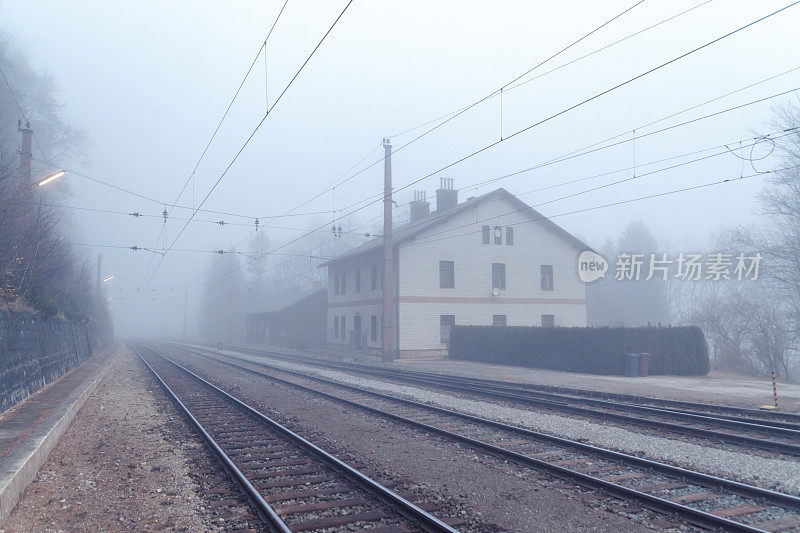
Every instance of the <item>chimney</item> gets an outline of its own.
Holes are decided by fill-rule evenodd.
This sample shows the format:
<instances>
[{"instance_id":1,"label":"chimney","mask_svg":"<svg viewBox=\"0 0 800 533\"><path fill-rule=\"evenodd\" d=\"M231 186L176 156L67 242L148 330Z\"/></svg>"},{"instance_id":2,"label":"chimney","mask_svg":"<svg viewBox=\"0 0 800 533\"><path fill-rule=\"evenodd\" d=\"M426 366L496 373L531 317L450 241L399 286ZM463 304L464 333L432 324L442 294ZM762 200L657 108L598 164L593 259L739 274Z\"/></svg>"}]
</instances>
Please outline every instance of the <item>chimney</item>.
<instances>
[{"instance_id":1,"label":"chimney","mask_svg":"<svg viewBox=\"0 0 800 533\"><path fill-rule=\"evenodd\" d=\"M430 212L430 203L426 199L426 192L417 190L414 193L414 200L410 204L410 223L414 223L428 216Z\"/></svg>"},{"instance_id":2,"label":"chimney","mask_svg":"<svg viewBox=\"0 0 800 533\"><path fill-rule=\"evenodd\" d=\"M441 213L454 207L458 204L458 191L453 189L453 178L440 177L440 188L436 190L436 195L437 213Z\"/></svg>"}]
</instances>

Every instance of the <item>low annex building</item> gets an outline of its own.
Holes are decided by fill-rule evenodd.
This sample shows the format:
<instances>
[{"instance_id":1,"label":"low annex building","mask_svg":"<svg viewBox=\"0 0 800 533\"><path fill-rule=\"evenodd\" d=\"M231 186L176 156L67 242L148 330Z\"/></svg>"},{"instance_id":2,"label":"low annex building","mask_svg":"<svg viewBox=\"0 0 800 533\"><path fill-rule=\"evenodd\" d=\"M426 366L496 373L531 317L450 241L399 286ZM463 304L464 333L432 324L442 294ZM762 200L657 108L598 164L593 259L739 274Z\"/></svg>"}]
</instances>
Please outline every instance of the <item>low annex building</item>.
<instances>
[{"instance_id":1,"label":"low annex building","mask_svg":"<svg viewBox=\"0 0 800 533\"><path fill-rule=\"evenodd\" d=\"M454 325L547 326L586 326L586 289L578 274L578 255L589 247L503 188L460 202L451 178L441 178L441 187L436 192L436 211L432 213L424 193L417 190L410 206L410 222L393 230L395 251L395 279L389 281L396 287L397 347L399 357L437 357L447 353L450 329ZM335 348L346 344L357 350L380 351L383 277L383 241L379 236L323 264L328 268L327 343Z\"/></svg>"},{"instance_id":2,"label":"low annex building","mask_svg":"<svg viewBox=\"0 0 800 533\"><path fill-rule=\"evenodd\" d=\"M300 348L315 348L322 347L326 344L325 329L327 302L327 291L324 287L311 290L297 291L269 299L261 306L246 315L247 323L247 343Z\"/></svg>"}]
</instances>

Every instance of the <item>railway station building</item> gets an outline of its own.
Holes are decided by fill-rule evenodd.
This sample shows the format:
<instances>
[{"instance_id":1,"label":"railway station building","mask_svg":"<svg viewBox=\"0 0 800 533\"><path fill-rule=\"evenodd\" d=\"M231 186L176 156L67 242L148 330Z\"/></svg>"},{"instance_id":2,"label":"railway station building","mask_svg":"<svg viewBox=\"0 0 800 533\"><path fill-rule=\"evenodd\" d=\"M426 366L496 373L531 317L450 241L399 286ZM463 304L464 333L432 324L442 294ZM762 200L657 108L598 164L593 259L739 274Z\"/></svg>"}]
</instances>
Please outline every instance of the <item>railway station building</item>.
<instances>
[{"instance_id":1,"label":"railway station building","mask_svg":"<svg viewBox=\"0 0 800 533\"><path fill-rule=\"evenodd\" d=\"M265 300L264 304L246 314L247 332L247 343L256 344L297 348L316 348L325 346L325 322L327 306L327 291L324 287L310 290L299 290Z\"/></svg>"},{"instance_id":2,"label":"railway station building","mask_svg":"<svg viewBox=\"0 0 800 533\"><path fill-rule=\"evenodd\" d=\"M395 279L387 281L395 284L398 356L404 358L440 357L447 353L450 329L454 325L551 326L586 326L586 286L578 277L578 257L588 246L503 188L459 202L452 179L441 178L441 186L436 192L434 213L424 192L416 191L410 206L410 222L393 229L395 253ZM328 270L326 340L328 347L378 353L381 348L381 319L383 300L383 239L378 236L325 263Z\"/></svg>"}]
</instances>

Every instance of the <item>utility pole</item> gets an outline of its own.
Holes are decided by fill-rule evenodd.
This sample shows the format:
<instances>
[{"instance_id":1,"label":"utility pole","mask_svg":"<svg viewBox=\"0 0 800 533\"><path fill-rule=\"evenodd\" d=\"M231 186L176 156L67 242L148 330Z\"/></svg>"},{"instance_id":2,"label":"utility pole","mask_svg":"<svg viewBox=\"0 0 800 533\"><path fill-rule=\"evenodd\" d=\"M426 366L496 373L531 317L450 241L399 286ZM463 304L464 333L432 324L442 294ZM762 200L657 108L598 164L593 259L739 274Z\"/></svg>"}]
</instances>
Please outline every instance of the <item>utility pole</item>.
<instances>
[{"instance_id":1,"label":"utility pole","mask_svg":"<svg viewBox=\"0 0 800 533\"><path fill-rule=\"evenodd\" d=\"M100 297L100 293L102 281L102 254L98 254L97 262L96 275L96 293L98 298Z\"/></svg>"},{"instance_id":2,"label":"utility pole","mask_svg":"<svg viewBox=\"0 0 800 533\"><path fill-rule=\"evenodd\" d=\"M188 286L185 286L184 295L184 311L183 332L182 339L185 341L187 337L187 327L188 305Z\"/></svg>"},{"instance_id":3,"label":"utility pole","mask_svg":"<svg viewBox=\"0 0 800 533\"><path fill-rule=\"evenodd\" d=\"M19 188L29 198L32 192L31 173L32 143L32 137L33 131L30 122L25 120L24 126L21 118L18 122L18 131L22 133L21 154L21 166Z\"/></svg>"},{"instance_id":4,"label":"utility pole","mask_svg":"<svg viewBox=\"0 0 800 533\"><path fill-rule=\"evenodd\" d=\"M101 300L101 295L102 273L102 254L98 254L97 262L96 279L96 283L95 296L96 300L99 304Z\"/></svg>"},{"instance_id":5,"label":"utility pole","mask_svg":"<svg viewBox=\"0 0 800 533\"><path fill-rule=\"evenodd\" d=\"M382 348L382 362L393 362L396 348L394 262L392 230L392 186L391 157L392 147L388 138L384 138L383 145L385 150L384 169L384 210L383 233L383 251L384 257L383 282Z\"/></svg>"}]
</instances>

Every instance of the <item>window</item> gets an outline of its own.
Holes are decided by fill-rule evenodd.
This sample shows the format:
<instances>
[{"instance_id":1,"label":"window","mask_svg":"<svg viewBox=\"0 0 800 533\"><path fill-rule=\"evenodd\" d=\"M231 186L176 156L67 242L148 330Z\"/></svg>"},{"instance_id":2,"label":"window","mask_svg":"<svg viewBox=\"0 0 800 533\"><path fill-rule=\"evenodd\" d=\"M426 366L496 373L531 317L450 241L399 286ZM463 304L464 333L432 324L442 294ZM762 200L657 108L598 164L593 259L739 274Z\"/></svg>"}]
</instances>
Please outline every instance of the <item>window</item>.
<instances>
[{"instance_id":1,"label":"window","mask_svg":"<svg viewBox=\"0 0 800 533\"><path fill-rule=\"evenodd\" d=\"M371 274L370 289L373 291L377 289L377 265L373 264L371 267Z\"/></svg>"},{"instance_id":2,"label":"window","mask_svg":"<svg viewBox=\"0 0 800 533\"><path fill-rule=\"evenodd\" d=\"M455 315L440 315L440 335L442 344L449 344L451 330L455 323Z\"/></svg>"},{"instance_id":3,"label":"window","mask_svg":"<svg viewBox=\"0 0 800 533\"><path fill-rule=\"evenodd\" d=\"M500 226L495 226L494 229L494 244L497 245L501 245L502 243L502 230Z\"/></svg>"},{"instance_id":4,"label":"window","mask_svg":"<svg viewBox=\"0 0 800 533\"><path fill-rule=\"evenodd\" d=\"M334 317L333 328L333 335L334 339L339 337L339 317L337 316L338 317ZM338 275L337 277L337 282L338 280Z\"/></svg>"},{"instance_id":5,"label":"window","mask_svg":"<svg viewBox=\"0 0 800 533\"><path fill-rule=\"evenodd\" d=\"M377 339L377 330L378 326L377 322L377 316L372 315L370 321L370 340L374 343Z\"/></svg>"},{"instance_id":6,"label":"window","mask_svg":"<svg viewBox=\"0 0 800 533\"><path fill-rule=\"evenodd\" d=\"M506 245L513 245L514 243L514 231L513 233L514 228L512 226L508 226L507 228L506 226Z\"/></svg>"},{"instance_id":7,"label":"window","mask_svg":"<svg viewBox=\"0 0 800 533\"><path fill-rule=\"evenodd\" d=\"M493 315L493 326L500 326L505 327L507 324L507 316L505 315Z\"/></svg>"},{"instance_id":8,"label":"window","mask_svg":"<svg viewBox=\"0 0 800 533\"><path fill-rule=\"evenodd\" d=\"M339 273L334 273L334 278L335 294L338 295L340 291L339 277Z\"/></svg>"},{"instance_id":9,"label":"window","mask_svg":"<svg viewBox=\"0 0 800 533\"><path fill-rule=\"evenodd\" d=\"M555 322L554 315L551 314L541 315L542 327L543 328L551 328L555 327Z\"/></svg>"},{"instance_id":10,"label":"window","mask_svg":"<svg viewBox=\"0 0 800 533\"><path fill-rule=\"evenodd\" d=\"M505 263L492 263L492 289L506 289L506 280Z\"/></svg>"},{"instance_id":11,"label":"window","mask_svg":"<svg viewBox=\"0 0 800 533\"><path fill-rule=\"evenodd\" d=\"M454 288L454 261L443 261L439 260L440 288Z\"/></svg>"},{"instance_id":12,"label":"window","mask_svg":"<svg viewBox=\"0 0 800 533\"><path fill-rule=\"evenodd\" d=\"M553 281L553 265L541 265L541 290L546 291L552 291L554 286Z\"/></svg>"},{"instance_id":13,"label":"window","mask_svg":"<svg viewBox=\"0 0 800 533\"><path fill-rule=\"evenodd\" d=\"M360 293L361 289L361 272L360 268L357 268L355 272L355 291L356 293Z\"/></svg>"},{"instance_id":14,"label":"window","mask_svg":"<svg viewBox=\"0 0 800 533\"><path fill-rule=\"evenodd\" d=\"M482 243L485 244L490 244L490 227L488 226L482 226Z\"/></svg>"},{"instance_id":15,"label":"window","mask_svg":"<svg viewBox=\"0 0 800 533\"><path fill-rule=\"evenodd\" d=\"M344 272L341 275L341 283L340 281L341 289L341 294L346 294L347 290L346 289L347 274L348 273Z\"/></svg>"},{"instance_id":16,"label":"window","mask_svg":"<svg viewBox=\"0 0 800 533\"><path fill-rule=\"evenodd\" d=\"M346 323L345 316L341 316L340 325L341 339L346 342Z\"/></svg>"}]
</instances>

